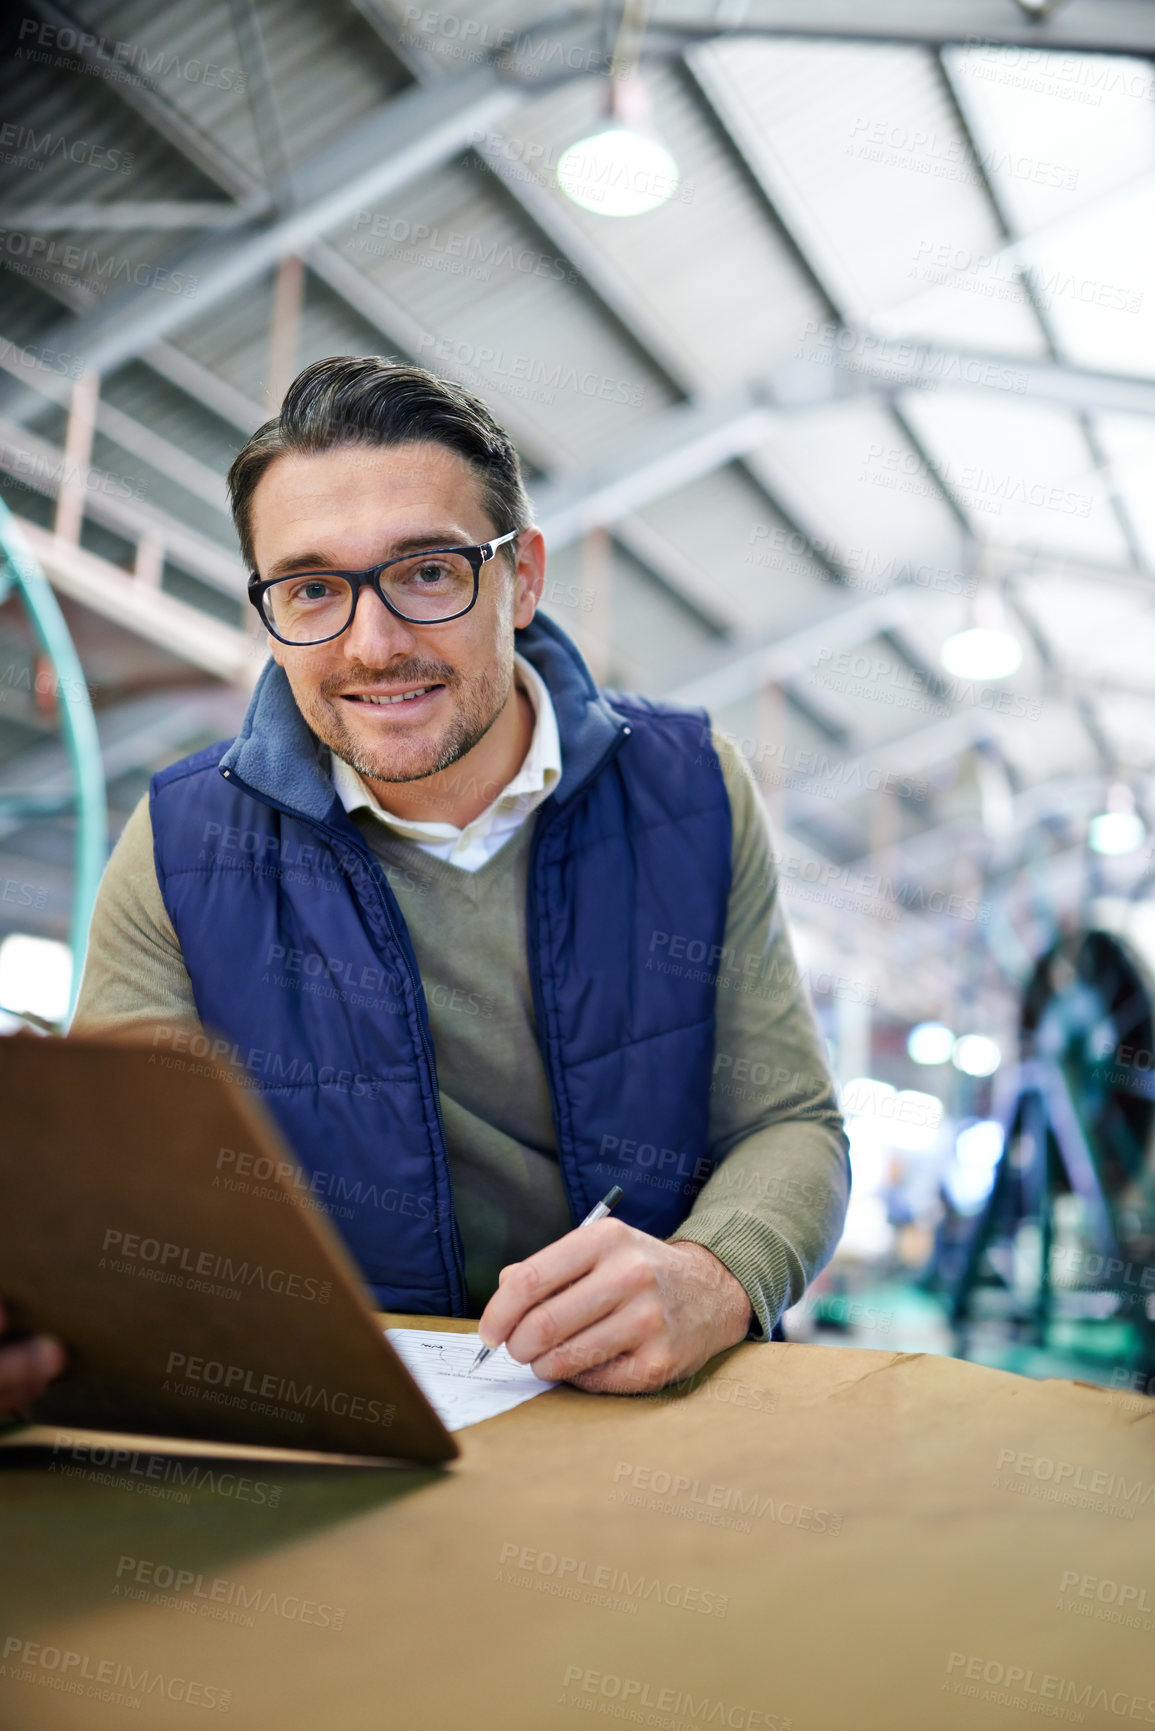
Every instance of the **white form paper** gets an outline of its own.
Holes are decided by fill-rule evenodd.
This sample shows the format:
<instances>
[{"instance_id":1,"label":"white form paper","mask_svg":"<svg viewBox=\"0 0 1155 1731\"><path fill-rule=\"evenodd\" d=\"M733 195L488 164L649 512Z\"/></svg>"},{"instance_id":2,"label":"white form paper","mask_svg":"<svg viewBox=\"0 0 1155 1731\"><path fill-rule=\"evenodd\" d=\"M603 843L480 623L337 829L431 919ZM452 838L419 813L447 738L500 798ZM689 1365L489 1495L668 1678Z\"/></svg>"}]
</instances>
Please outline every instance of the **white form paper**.
<instances>
[{"instance_id":1,"label":"white form paper","mask_svg":"<svg viewBox=\"0 0 1155 1731\"><path fill-rule=\"evenodd\" d=\"M467 1374L482 1344L477 1333L445 1333L390 1327L384 1333L450 1432L458 1430L512 1408L558 1385L537 1378L529 1367L513 1361L504 1346L495 1349L471 1377Z\"/></svg>"}]
</instances>

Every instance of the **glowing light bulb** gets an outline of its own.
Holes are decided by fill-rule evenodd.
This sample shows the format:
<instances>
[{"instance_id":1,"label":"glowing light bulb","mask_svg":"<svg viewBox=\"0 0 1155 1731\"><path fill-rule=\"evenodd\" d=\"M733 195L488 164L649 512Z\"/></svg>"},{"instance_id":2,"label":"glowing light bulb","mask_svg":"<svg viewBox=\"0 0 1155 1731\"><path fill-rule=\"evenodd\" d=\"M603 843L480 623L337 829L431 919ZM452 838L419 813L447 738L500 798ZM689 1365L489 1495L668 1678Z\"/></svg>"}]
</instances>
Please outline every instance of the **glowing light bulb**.
<instances>
[{"instance_id":1,"label":"glowing light bulb","mask_svg":"<svg viewBox=\"0 0 1155 1731\"><path fill-rule=\"evenodd\" d=\"M624 217L647 213L668 201L678 188L680 177L675 159L659 142L625 126L613 125L570 146L560 159L557 170L557 182L568 197L582 208L606 216Z\"/></svg>"},{"instance_id":2,"label":"glowing light bulb","mask_svg":"<svg viewBox=\"0 0 1155 1731\"><path fill-rule=\"evenodd\" d=\"M979 626L954 634L943 643L940 653L942 664L947 671L959 678L989 680L1005 679L1018 669L1022 661L1022 649L1017 639L1007 630Z\"/></svg>"},{"instance_id":3,"label":"glowing light bulb","mask_svg":"<svg viewBox=\"0 0 1155 1731\"><path fill-rule=\"evenodd\" d=\"M1143 846L1146 839L1145 825L1135 811L1132 792L1124 783L1116 783L1108 790L1107 810L1091 818L1088 839L1091 850L1104 855L1121 855L1134 852Z\"/></svg>"},{"instance_id":4,"label":"glowing light bulb","mask_svg":"<svg viewBox=\"0 0 1155 1731\"><path fill-rule=\"evenodd\" d=\"M961 1036L956 1043L953 1058L954 1065L965 1074L982 1078L994 1074L1001 1062L1001 1052L997 1042L986 1036L975 1034Z\"/></svg>"},{"instance_id":5,"label":"glowing light bulb","mask_svg":"<svg viewBox=\"0 0 1155 1731\"><path fill-rule=\"evenodd\" d=\"M68 1011L72 972L72 954L68 944L20 933L13 933L0 942L0 1007L15 1012L28 1012L53 1022L62 1022Z\"/></svg>"},{"instance_id":6,"label":"glowing light bulb","mask_svg":"<svg viewBox=\"0 0 1155 1731\"><path fill-rule=\"evenodd\" d=\"M931 1021L918 1024L910 1030L907 1042L907 1052L912 1061L924 1065L938 1064L948 1061L952 1055L955 1044L955 1037L951 1030L941 1023Z\"/></svg>"}]
</instances>

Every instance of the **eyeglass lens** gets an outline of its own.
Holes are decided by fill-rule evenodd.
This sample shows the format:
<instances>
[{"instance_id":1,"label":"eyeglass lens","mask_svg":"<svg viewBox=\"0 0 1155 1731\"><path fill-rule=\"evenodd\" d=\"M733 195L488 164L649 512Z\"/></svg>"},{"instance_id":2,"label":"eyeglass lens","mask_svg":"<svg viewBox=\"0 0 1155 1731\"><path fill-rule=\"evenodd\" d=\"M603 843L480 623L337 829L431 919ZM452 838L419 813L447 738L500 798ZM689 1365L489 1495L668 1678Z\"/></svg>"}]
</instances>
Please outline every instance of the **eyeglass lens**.
<instances>
[{"instance_id":1,"label":"eyeglass lens","mask_svg":"<svg viewBox=\"0 0 1155 1731\"><path fill-rule=\"evenodd\" d=\"M281 579L264 592L263 605L266 621L283 640L302 645L318 642L341 632L352 618L354 588L348 579L336 573L312 572ZM401 615L415 622L434 622L451 617L469 606L473 598L475 576L470 560L457 552L420 555L390 565L380 576L381 587Z\"/></svg>"}]
</instances>

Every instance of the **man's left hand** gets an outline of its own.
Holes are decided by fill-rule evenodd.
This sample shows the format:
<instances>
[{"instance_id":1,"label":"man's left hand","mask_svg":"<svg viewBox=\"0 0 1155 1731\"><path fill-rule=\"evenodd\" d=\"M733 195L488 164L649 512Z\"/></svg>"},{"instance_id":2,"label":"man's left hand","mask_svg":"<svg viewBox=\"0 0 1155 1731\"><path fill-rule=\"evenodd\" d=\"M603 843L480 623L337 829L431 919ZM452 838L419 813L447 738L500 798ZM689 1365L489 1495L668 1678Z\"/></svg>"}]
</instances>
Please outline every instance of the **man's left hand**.
<instances>
[{"instance_id":1,"label":"man's left hand","mask_svg":"<svg viewBox=\"0 0 1155 1731\"><path fill-rule=\"evenodd\" d=\"M478 1323L483 1343L505 1343L511 1356L545 1380L567 1380L589 1392L624 1394L650 1392L692 1374L718 1352L746 1338L753 1311L743 1286L711 1251L689 1240L669 1243L608 1217L572 1231L530 1257L501 1270L498 1288Z\"/></svg>"}]
</instances>

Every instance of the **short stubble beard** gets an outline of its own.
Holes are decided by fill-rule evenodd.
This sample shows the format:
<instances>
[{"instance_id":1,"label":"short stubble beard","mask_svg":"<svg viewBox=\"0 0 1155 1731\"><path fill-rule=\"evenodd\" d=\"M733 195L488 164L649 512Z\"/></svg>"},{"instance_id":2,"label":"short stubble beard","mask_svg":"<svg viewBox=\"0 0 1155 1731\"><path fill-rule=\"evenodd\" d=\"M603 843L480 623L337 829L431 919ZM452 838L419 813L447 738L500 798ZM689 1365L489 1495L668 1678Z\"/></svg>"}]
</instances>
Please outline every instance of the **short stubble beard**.
<instances>
[{"instance_id":1,"label":"short stubble beard","mask_svg":"<svg viewBox=\"0 0 1155 1731\"><path fill-rule=\"evenodd\" d=\"M316 694L301 706L309 727L335 754L365 779L385 783L402 783L423 780L453 765L469 753L488 732L508 702L513 674L512 646L509 654L466 683L457 669L448 664L411 657L386 669L373 669L357 663L338 679L323 681ZM443 685L454 700L454 710L440 738L383 744L381 756L370 758L354 739L341 710L339 693L351 684L366 686L396 682ZM403 753L407 758L415 750L424 755L402 768L397 758Z\"/></svg>"}]
</instances>

